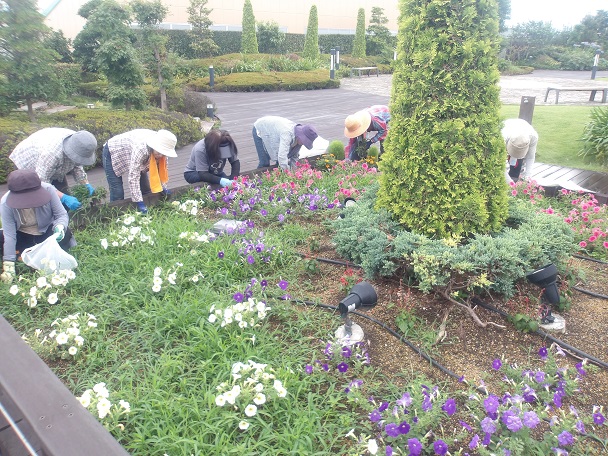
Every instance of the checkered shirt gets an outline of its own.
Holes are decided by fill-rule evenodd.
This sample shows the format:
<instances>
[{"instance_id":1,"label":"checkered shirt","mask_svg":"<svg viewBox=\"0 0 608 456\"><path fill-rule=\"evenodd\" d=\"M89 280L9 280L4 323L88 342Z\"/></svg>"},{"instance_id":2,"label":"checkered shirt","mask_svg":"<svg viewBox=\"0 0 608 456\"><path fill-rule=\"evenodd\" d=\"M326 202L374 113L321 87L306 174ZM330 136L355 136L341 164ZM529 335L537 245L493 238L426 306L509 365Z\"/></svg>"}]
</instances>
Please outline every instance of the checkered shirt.
<instances>
[{"instance_id":1,"label":"checkered shirt","mask_svg":"<svg viewBox=\"0 0 608 456\"><path fill-rule=\"evenodd\" d=\"M118 135L108 140L107 145L112 161L112 167L116 176L121 176L127 174L131 195L132 201L137 202L143 201L140 185L141 172L147 172L149 169L150 153L147 146L146 139L156 134L155 131L147 129L136 129L131 131Z\"/></svg>"},{"instance_id":2,"label":"checkered shirt","mask_svg":"<svg viewBox=\"0 0 608 456\"><path fill-rule=\"evenodd\" d=\"M51 183L54 180L62 181L67 174L71 172L76 182L83 184L87 182L87 176L82 166L80 166L66 156L63 151L63 140L76 132L72 130L63 128L44 128L34 133L17 145L13 151L9 156L18 169L30 169L35 170L43 182Z\"/></svg>"}]
</instances>

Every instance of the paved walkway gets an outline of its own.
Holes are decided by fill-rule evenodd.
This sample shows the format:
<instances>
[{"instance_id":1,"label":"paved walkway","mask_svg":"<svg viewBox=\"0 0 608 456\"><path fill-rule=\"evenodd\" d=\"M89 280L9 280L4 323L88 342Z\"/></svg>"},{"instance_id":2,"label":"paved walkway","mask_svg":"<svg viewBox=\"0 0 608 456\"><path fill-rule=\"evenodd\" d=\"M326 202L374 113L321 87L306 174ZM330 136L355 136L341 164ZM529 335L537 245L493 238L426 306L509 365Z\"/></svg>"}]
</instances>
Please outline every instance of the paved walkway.
<instances>
[{"instance_id":1,"label":"paved walkway","mask_svg":"<svg viewBox=\"0 0 608 456\"><path fill-rule=\"evenodd\" d=\"M222 127L230 132L238 146L242 172L247 172L256 168L258 161L251 133L253 123L258 118L265 115L276 115L285 117L300 123L309 123L315 126L322 137L330 141L337 139L346 142L343 132L343 123L346 116L370 105L389 103L392 75L345 78L341 80L341 87L337 89L285 92L239 93L212 93L208 94L216 106L216 115L221 121ZM536 71L530 75L502 77L500 81L502 102L508 104L519 104L522 96L535 96L537 105L544 104L544 94L548 86L574 86L597 85L597 81L590 81L590 72ZM182 174L188 160L193 144L177 149L178 157L169 161L170 187L179 187L186 184ZM588 102L589 94L582 92L564 92L560 97L560 104L602 105L597 102ZM89 180L95 187L102 186L108 188L103 168L96 168L88 172ZM608 71L597 72L596 78L608 78ZM0 185L0 195L6 191L6 185ZM125 184L125 197L129 197L129 190ZM552 103L551 98L546 104Z\"/></svg>"}]
</instances>

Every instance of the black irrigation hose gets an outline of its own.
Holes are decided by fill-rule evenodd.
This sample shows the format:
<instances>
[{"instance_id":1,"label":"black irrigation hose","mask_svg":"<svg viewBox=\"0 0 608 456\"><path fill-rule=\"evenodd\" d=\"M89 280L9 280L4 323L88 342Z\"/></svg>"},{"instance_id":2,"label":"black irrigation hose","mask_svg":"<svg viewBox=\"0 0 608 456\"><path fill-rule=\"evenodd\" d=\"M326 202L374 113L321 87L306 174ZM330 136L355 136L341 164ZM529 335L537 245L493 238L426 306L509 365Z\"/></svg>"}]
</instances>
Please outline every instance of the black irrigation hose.
<instances>
[{"instance_id":1,"label":"black irrigation hose","mask_svg":"<svg viewBox=\"0 0 608 456\"><path fill-rule=\"evenodd\" d=\"M318 261L336 265L340 265L354 268L363 269L363 267L361 266L347 261L330 259L326 258L316 257L312 257L308 255L300 253L299 254L300 256Z\"/></svg>"},{"instance_id":2,"label":"black irrigation hose","mask_svg":"<svg viewBox=\"0 0 608 456\"><path fill-rule=\"evenodd\" d=\"M587 358L591 362L608 370L608 363L602 361L560 340L541 330L536 330L535 333L540 336L553 342L565 349L573 352L583 358ZM511 316L505 312L490 305L482 301L478 298L473 298L474 303L488 310L496 313L510 320Z\"/></svg>"},{"instance_id":3,"label":"black irrigation hose","mask_svg":"<svg viewBox=\"0 0 608 456\"><path fill-rule=\"evenodd\" d=\"M605 295L597 293L584 289L574 286L571 288L584 294L585 294L598 298L604 299L608 299L608 295Z\"/></svg>"},{"instance_id":4,"label":"black irrigation hose","mask_svg":"<svg viewBox=\"0 0 608 456\"><path fill-rule=\"evenodd\" d=\"M607 264L608 266L608 262L590 257L577 254L573 254L572 256L576 258L577 258L593 262L596 262L602 264Z\"/></svg>"}]
</instances>

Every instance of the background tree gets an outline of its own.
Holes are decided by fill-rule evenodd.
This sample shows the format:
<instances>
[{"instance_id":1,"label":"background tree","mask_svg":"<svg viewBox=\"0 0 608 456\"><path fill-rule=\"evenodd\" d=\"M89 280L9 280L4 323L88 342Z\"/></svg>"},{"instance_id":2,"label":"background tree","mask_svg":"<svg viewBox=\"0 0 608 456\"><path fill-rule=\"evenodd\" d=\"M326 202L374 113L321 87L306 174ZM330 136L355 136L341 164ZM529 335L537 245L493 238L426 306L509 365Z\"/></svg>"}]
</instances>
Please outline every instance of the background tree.
<instances>
[{"instance_id":1,"label":"background tree","mask_svg":"<svg viewBox=\"0 0 608 456\"><path fill-rule=\"evenodd\" d=\"M252 5L250 0L245 0L243 8L242 25L241 52L245 54L258 54L258 43L256 33L256 24L254 15Z\"/></svg>"},{"instance_id":2,"label":"background tree","mask_svg":"<svg viewBox=\"0 0 608 456\"><path fill-rule=\"evenodd\" d=\"M4 77L0 82L0 96L3 100L2 107L5 111L17 106L18 100L26 103L30 120L35 121L35 113L33 107L34 102L38 100L50 100L61 92L54 70L53 64L59 59L59 55L49 47L44 44L45 40L50 34L50 30L44 23L44 17L38 12L35 0L5 0L0 2L0 69Z\"/></svg>"},{"instance_id":3,"label":"background tree","mask_svg":"<svg viewBox=\"0 0 608 456\"><path fill-rule=\"evenodd\" d=\"M510 19L511 9L511 0L498 0L498 4L499 12L498 10L499 20L499 32L502 32L506 30L505 24L506 20Z\"/></svg>"},{"instance_id":4,"label":"background tree","mask_svg":"<svg viewBox=\"0 0 608 456\"><path fill-rule=\"evenodd\" d=\"M115 106L124 106L128 111L132 106L142 110L146 103L146 95L141 87L144 82L144 68L133 45L135 38L130 26L131 21L130 12L113 0L94 1L93 8L85 9L88 19L83 30L76 38L75 42L81 37L82 32L97 39L87 47L87 51L92 51L94 55L91 64L103 73L108 80L107 99Z\"/></svg>"},{"instance_id":5,"label":"background tree","mask_svg":"<svg viewBox=\"0 0 608 456\"><path fill-rule=\"evenodd\" d=\"M72 43L70 39L66 38L61 30L57 31L51 30L50 34L46 37L44 42L45 46L54 50L60 57L60 63L73 63L74 59L73 58L71 49Z\"/></svg>"},{"instance_id":6,"label":"background tree","mask_svg":"<svg viewBox=\"0 0 608 456\"><path fill-rule=\"evenodd\" d=\"M370 23L367 29L367 41L366 52L370 55L384 55L390 53L392 58L392 44L393 40L389 29L384 25L388 23L388 19L384 14L384 9L379 7L373 7L370 20Z\"/></svg>"},{"instance_id":7,"label":"background tree","mask_svg":"<svg viewBox=\"0 0 608 456\"><path fill-rule=\"evenodd\" d=\"M213 9L205 8L209 0L190 0L190 5L187 10L189 17L188 22L193 26L190 32L191 38L191 48L197 58L208 57L216 54L219 48L213 39L212 31L210 29L212 22L209 16Z\"/></svg>"},{"instance_id":8,"label":"background tree","mask_svg":"<svg viewBox=\"0 0 608 456\"><path fill-rule=\"evenodd\" d=\"M310 9L309 16L308 24L303 53L303 58L309 58L315 60L320 57L319 43L318 36L318 16L317 9L316 5L312 5Z\"/></svg>"},{"instance_id":9,"label":"background tree","mask_svg":"<svg viewBox=\"0 0 608 456\"><path fill-rule=\"evenodd\" d=\"M465 0L459 2L400 0L401 21L398 39L398 56L394 73L390 108L392 117L385 152L379 164L381 170L377 206L386 209L407 228L419 233L438 238L453 238L498 230L507 216L507 187L504 176L506 153L500 130L499 73L497 69L498 27L497 3Z\"/></svg>"},{"instance_id":10,"label":"background tree","mask_svg":"<svg viewBox=\"0 0 608 456\"><path fill-rule=\"evenodd\" d=\"M169 9L164 6L160 0L147 1L143 0L133 0L130 4L134 14L135 19L141 28L141 42L143 46L143 61L147 66L149 73L155 75L155 80L159 88L161 108L164 112L168 110L167 99L167 88L172 84L172 73L169 67L166 45L168 37L160 33L160 25L163 21Z\"/></svg>"},{"instance_id":11,"label":"background tree","mask_svg":"<svg viewBox=\"0 0 608 456\"><path fill-rule=\"evenodd\" d=\"M608 52L608 10L598 10L594 16L589 15L584 17L580 24L576 25L572 31L570 42L573 44L579 44L583 42L596 43L604 52Z\"/></svg>"},{"instance_id":12,"label":"background tree","mask_svg":"<svg viewBox=\"0 0 608 456\"><path fill-rule=\"evenodd\" d=\"M282 52L282 48L285 40L285 33L281 32L278 23L274 21L270 21L266 22L259 22L257 26L257 35L260 52L264 53L277 54Z\"/></svg>"},{"instance_id":13,"label":"background tree","mask_svg":"<svg viewBox=\"0 0 608 456\"><path fill-rule=\"evenodd\" d=\"M506 54L506 58L511 61L526 64L526 61L534 58L546 52L553 43L558 33L552 26L551 23L543 22L530 21L523 24L519 24L511 29L511 33L508 38L508 45Z\"/></svg>"},{"instance_id":14,"label":"background tree","mask_svg":"<svg viewBox=\"0 0 608 456\"><path fill-rule=\"evenodd\" d=\"M364 8L360 8L358 12L356 30L354 39L353 44L352 56L355 57L362 58L366 57L366 48L365 25L365 12Z\"/></svg>"}]
</instances>

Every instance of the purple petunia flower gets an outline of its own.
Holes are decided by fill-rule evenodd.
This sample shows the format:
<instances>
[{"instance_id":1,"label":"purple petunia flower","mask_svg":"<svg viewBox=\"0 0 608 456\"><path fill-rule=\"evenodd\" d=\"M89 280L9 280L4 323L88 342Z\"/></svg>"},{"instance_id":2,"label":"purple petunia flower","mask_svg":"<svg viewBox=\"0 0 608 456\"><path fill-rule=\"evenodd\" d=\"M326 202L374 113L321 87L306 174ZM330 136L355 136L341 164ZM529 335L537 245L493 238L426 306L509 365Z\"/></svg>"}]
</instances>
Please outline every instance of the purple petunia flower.
<instances>
[{"instance_id":1,"label":"purple petunia flower","mask_svg":"<svg viewBox=\"0 0 608 456\"><path fill-rule=\"evenodd\" d=\"M243 294L239 292L238 292L233 295L233 299L238 303L239 303L243 302L244 298Z\"/></svg>"},{"instance_id":2,"label":"purple petunia flower","mask_svg":"<svg viewBox=\"0 0 608 456\"><path fill-rule=\"evenodd\" d=\"M397 405L404 407L409 407L412 403L412 399L409 393L407 392L402 395L401 399L398 399L396 402Z\"/></svg>"},{"instance_id":3,"label":"purple petunia flower","mask_svg":"<svg viewBox=\"0 0 608 456\"><path fill-rule=\"evenodd\" d=\"M403 422L399 424L398 428L401 435L404 435L408 433L410 429L410 425L405 421L403 421Z\"/></svg>"},{"instance_id":4,"label":"purple petunia flower","mask_svg":"<svg viewBox=\"0 0 608 456\"><path fill-rule=\"evenodd\" d=\"M279 214L278 216L278 220L279 222L283 222L285 218L286 217L282 214Z\"/></svg>"},{"instance_id":5,"label":"purple petunia flower","mask_svg":"<svg viewBox=\"0 0 608 456\"><path fill-rule=\"evenodd\" d=\"M559 391L554 394L553 401L556 407L558 407L558 408L562 406L562 395Z\"/></svg>"},{"instance_id":6,"label":"purple petunia flower","mask_svg":"<svg viewBox=\"0 0 608 456\"><path fill-rule=\"evenodd\" d=\"M600 425L604 424L605 420L605 418L603 414L599 412L597 412L593 414L593 420L596 425Z\"/></svg>"},{"instance_id":7,"label":"purple petunia flower","mask_svg":"<svg viewBox=\"0 0 608 456\"><path fill-rule=\"evenodd\" d=\"M541 383L544 382L545 378L545 373L542 371L538 371L537 373L536 371L534 378L537 383Z\"/></svg>"},{"instance_id":8,"label":"purple petunia flower","mask_svg":"<svg viewBox=\"0 0 608 456\"><path fill-rule=\"evenodd\" d=\"M373 423L380 421L380 420L382 417L379 411L377 409L370 413L369 417L370 421L375 422Z\"/></svg>"},{"instance_id":9,"label":"purple petunia flower","mask_svg":"<svg viewBox=\"0 0 608 456\"><path fill-rule=\"evenodd\" d=\"M498 409L499 405L499 399L498 397L494 395L489 395L484 401L484 407L487 413L495 413Z\"/></svg>"},{"instance_id":10,"label":"purple petunia flower","mask_svg":"<svg viewBox=\"0 0 608 456\"><path fill-rule=\"evenodd\" d=\"M446 412L448 416L452 416L456 411L456 403L454 399L450 398L448 398L442 407L442 410Z\"/></svg>"},{"instance_id":11,"label":"purple petunia flower","mask_svg":"<svg viewBox=\"0 0 608 456\"><path fill-rule=\"evenodd\" d=\"M383 402L382 402L379 408L379 411L382 412L383 412L388 409L389 403L385 401Z\"/></svg>"},{"instance_id":12,"label":"purple petunia flower","mask_svg":"<svg viewBox=\"0 0 608 456\"><path fill-rule=\"evenodd\" d=\"M425 396L425 398L422 403L421 407L424 412L428 412L428 411L432 410L432 404L429 397L427 396Z\"/></svg>"},{"instance_id":13,"label":"purple petunia flower","mask_svg":"<svg viewBox=\"0 0 608 456\"><path fill-rule=\"evenodd\" d=\"M527 427L531 429L535 428L540 422L540 420L537 415L534 411L526 411L523 415L523 424Z\"/></svg>"},{"instance_id":14,"label":"purple petunia flower","mask_svg":"<svg viewBox=\"0 0 608 456\"><path fill-rule=\"evenodd\" d=\"M461 420L460 419L459 424L468 431L471 432L472 430L471 426L469 425L465 422Z\"/></svg>"},{"instance_id":15,"label":"purple petunia flower","mask_svg":"<svg viewBox=\"0 0 608 456\"><path fill-rule=\"evenodd\" d=\"M264 209L262 209L261 208L260 213L262 216L267 216L268 212Z\"/></svg>"},{"instance_id":16,"label":"purple petunia flower","mask_svg":"<svg viewBox=\"0 0 608 456\"><path fill-rule=\"evenodd\" d=\"M493 434L487 433L486 432L482 441L482 445L486 446L490 444L492 435Z\"/></svg>"},{"instance_id":17,"label":"purple petunia flower","mask_svg":"<svg viewBox=\"0 0 608 456\"><path fill-rule=\"evenodd\" d=\"M260 284L262 288L266 288L268 284L267 280L263 279L264 280L261 280Z\"/></svg>"},{"instance_id":18,"label":"purple petunia flower","mask_svg":"<svg viewBox=\"0 0 608 456\"><path fill-rule=\"evenodd\" d=\"M586 375L586 372L584 368L583 367L583 363L578 362L575 366L579 374L579 375L584 376Z\"/></svg>"},{"instance_id":19,"label":"purple petunia flower","mask_svg":"<svg viewBox=\"0 0 608 456\"><path fill-rule=\"evenodd\" d=\"M485 417L481 422L480 425L481 429L487 434L492 434L497 431L496 430L496 425L493 420L489 417Z\"/></svg>"},{"instance_id":20,"label":"purple petunia flower","mask_svg":"<svg viewBox=\"0 0 608 456\"><path fill-rule=\"evenodd\" d=\"M545 348L544 346L540 348L538 353L539 355L542 359L546 359L548 355L548 351L546 347Z\"/></svg>"},{"instance_id":21,"label":"purple petunia flower","mask_svg":"<svg viewBox=\"0 0 608 456\"><path fill-rule=\"evenodd\" d=\"M560 448L553 447L552 450L553 451L554 451L556 456L568 456L569 452L565 450Z\"/></svg>"},{"instance_id":22,"label":"purple petunia flower","mask_svg":"<svg viewBox=\"0 0 608 456\"><path fill-rule=\"evenodd\" d=\"M248 265L249 264L253 264L255 263L255 259L252 255L248 255L247 258Z\"/></svg>"},{"instance_id":23,"label":"purple petunia flower","mask_svg":"<svg viewBox=\"0 0 608 456\"><path fill-rule=\"evenodd\" d=\"M223 251L219 251L218 254L218 258L223 259L225 255Z\"/></svg>"},{"instance_id":24,"label":"purple petunia flower","mask_svg":"<svg viewBox=\"0 0 608 456\"><path fill-rule=\"evenodd\" d=\"M393 454L393 450L391 446L389 445L387 445L385 449L385 452L386 456L392 456Z\"/></svg>"},{"instance_id":25,"label":"purple petunia flower","mask_svg":"<svg viewBox=\"0 0 608 456\"><path fill-rule=\"evenodd\" d=\"M469 448L471 449L475 449L478 446L479 442L479 437L476 433L471 440L469 444Z\"/></svg>"},{"instance_id":26,"label":"purple petunia flower","mask_svg":"<svg viewBox=\"0 0 608 456\"><path fill-rule=\"evenodd\" d=\"M586 429L585 431L584 423L580 420L576 422L575 427L577 431L581 434L586 434Z\"/></svg>"},{"instance_id":27,"label":"purple petunia flower","mask_svg":"<svg viewBox=\"0 0 608 456\"><path fill-rule=\"evenodd\" d=\"M348 369L348 364L344 362L343 362L337 365L338 372L345 373Z\"/></svg>"},{"instance_id":28,"label":"purple petunia flower","mask_svg":"<svg viewBox=\"0 0 608 456\"><path fill-rule=\"evenodd\" d=\"M410 439L408 439L408 449L411 456L420 456L421 453L423 448L421 443L418 439L414 438Z\"/></svg>"},{"instance_id":29,"label":"purple petunia flower","mask_svg":"<svg viewBox=\"0 0 608 456\"><path fill-rule=\"evenodd\" d=\"M325 371L329 371L329 365L327 363L323 363L321 366Z\"/></svg>"},{"instance_id":30,"label":"purple petunia flower","mask_svg":"<svg viewBox=\"0 0 608 456\"><path fill-rule=\"evenodd\" d=\"M284 280L281 280L278 284L279 288L280 288L284 291L286 290L288 286L288 282Z\"/></svg>"},{"instance_id":31,"label":"purple petunia flower","mask_svg":"<svg viewBox=\"0 0 608 456\"><path fill-rule=\"evenodd\" d=\"M444 456L448 451L448 446L442 439L435 441L433 445L435 452L437 455Z\"/></svg>"},{"instance_id":32,"label":"purple petunia flower","mask_svg":"<svg viewBox=\"0 0 608 456\"><path fill-rule=\"evenodd\" d=\"M569 446L574 444L574 437L569 432L564 430L564 431L560 433L557 437L559 444L563 446Z\"/></svg>"},{"instance_id":33,"label":"purple petunia flower","mask_svg":"<svg viewBox=\"0 0 608 456\"><path fill-rule=\"evenodd\" d=\"M342 348L342 356L346 358L350 358L352 354L352 351L350 347L346 346L345 346L343 347Z\"/></svg>"},{"instance_id":34,"label":"purple petunia flower","mask_svg":"<svg viewBox=\"0 0 608 456\"><path fill-rule=\"evenodd\" d=\"M517 432L521 429L523 425L521 420L514 412L510 411L506 411L503 415L502 420L506 427L513 432Z\"/></svg>"},{"instance_id":35,"label":"purple petunia flower","mask_svg":"<svg viewBox=\"0 0 608 456\"><path fill-rule=\"evenodd\" d=\"M398 437L400 434L398 427L398 425L394 423L390 423L386 425L385 430L386 434L391 437Z\"/></svg>"},{"instance_id":36,"label":"purple petunia flower","mask_svg":"<svg viewBox=\"0 0 608 456\"><path fill-rule=\"evenodd\" d=\"M498 370L502 367L502 363L500 359L495 359L492 364L493 369Z\"/></svg>"}]
</instances>

